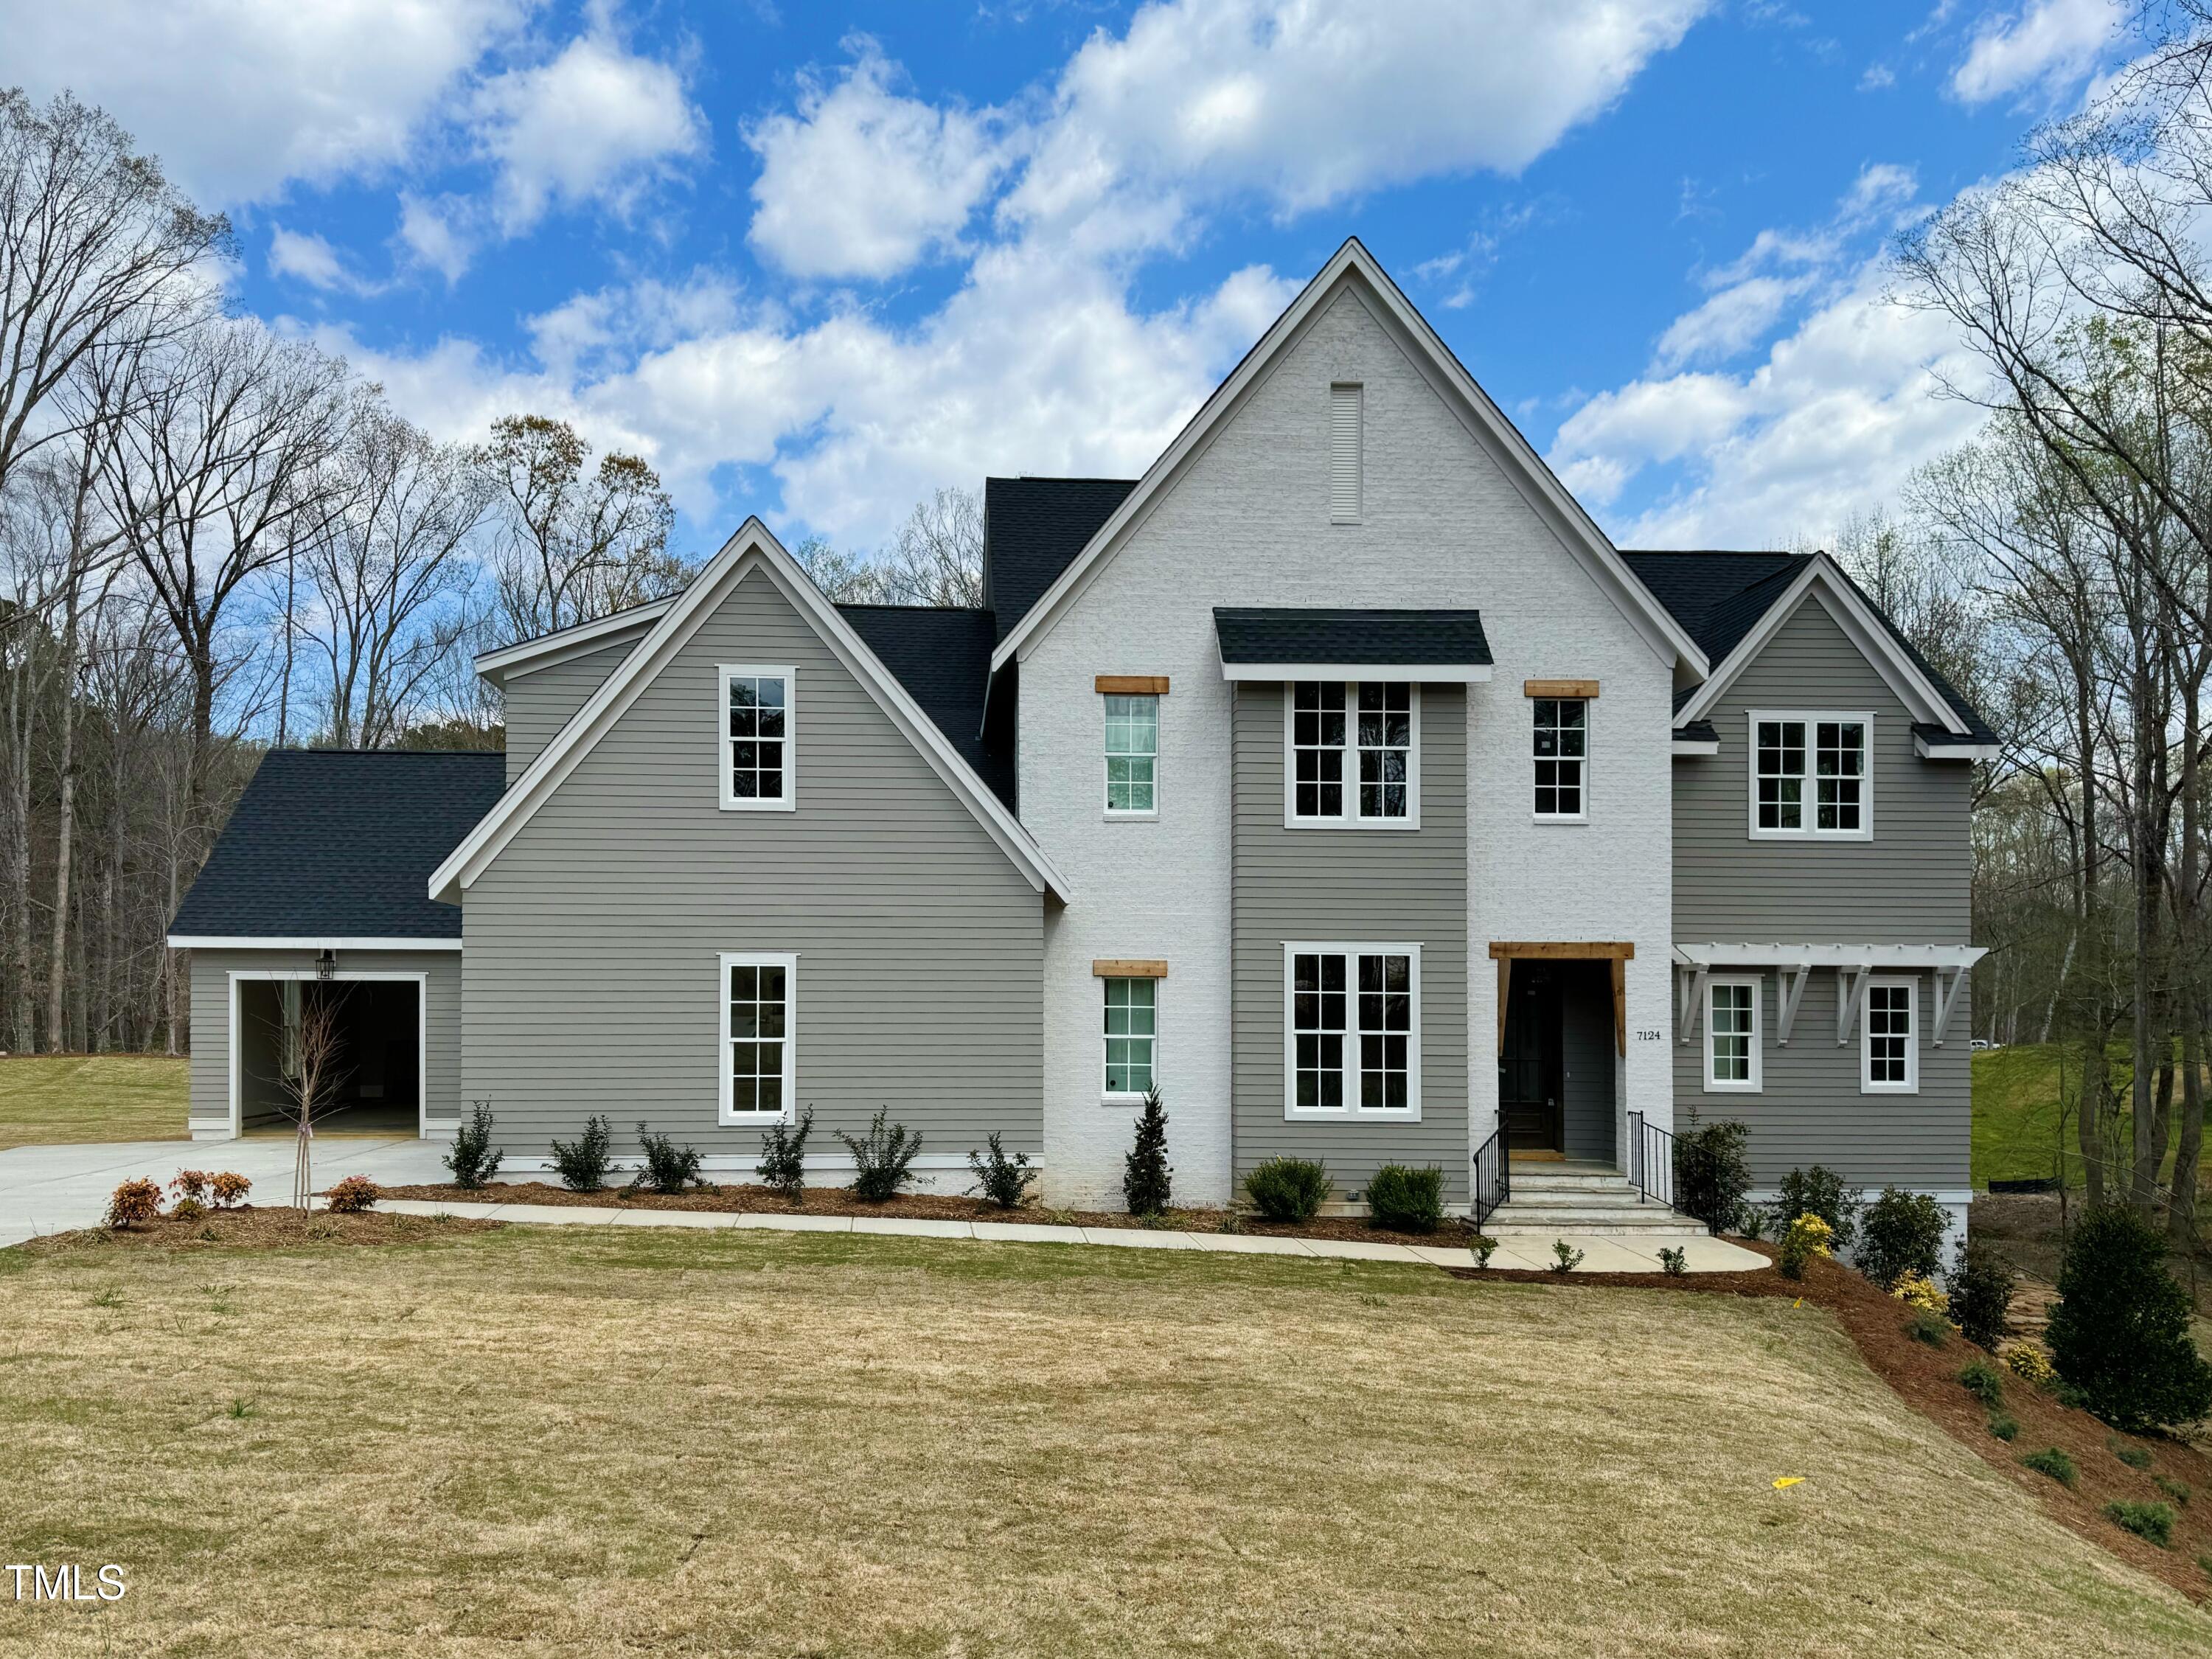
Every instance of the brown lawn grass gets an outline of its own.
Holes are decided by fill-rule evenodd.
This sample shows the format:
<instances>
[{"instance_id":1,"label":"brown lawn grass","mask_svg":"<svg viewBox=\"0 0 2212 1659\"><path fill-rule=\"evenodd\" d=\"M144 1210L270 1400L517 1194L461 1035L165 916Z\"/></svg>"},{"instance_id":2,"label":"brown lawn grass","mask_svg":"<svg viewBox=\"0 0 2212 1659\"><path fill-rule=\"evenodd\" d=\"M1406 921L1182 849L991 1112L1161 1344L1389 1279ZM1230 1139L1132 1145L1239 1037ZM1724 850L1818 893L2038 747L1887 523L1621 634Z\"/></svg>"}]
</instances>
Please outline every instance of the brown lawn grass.
<instances>
[{"instance_id":1,"label":"brown lawn grass","mask_svg":"<svg viewBox=\"0 0 2212 1659\"><path fill-rule=\"evenodd\" d=\"M180 1139L188 1138L188 1060L181 1057L131 1054L0 1057L0 1148L27 1145Z\"/></svg>"},{"instance_id":2,"label":"brown lawn grass","mask_svg":"<svg viewBox=\"0 0 2212 1659\"><path fill-rule=\"evenodd\" d=\"M1468 1282L1407 1266L1128 1250L625 1227L500 1230L377 1249L134 1249L56 1243L0 1253L0 1535L11 1561L123 1564L129 1596L100 1609L0 1603L0 1654L1619 1654L2212 1653L2212 1617L2075 1535L1872 1376L1826 1313L1774 1300Z\"/></svg>"}]
</instances>

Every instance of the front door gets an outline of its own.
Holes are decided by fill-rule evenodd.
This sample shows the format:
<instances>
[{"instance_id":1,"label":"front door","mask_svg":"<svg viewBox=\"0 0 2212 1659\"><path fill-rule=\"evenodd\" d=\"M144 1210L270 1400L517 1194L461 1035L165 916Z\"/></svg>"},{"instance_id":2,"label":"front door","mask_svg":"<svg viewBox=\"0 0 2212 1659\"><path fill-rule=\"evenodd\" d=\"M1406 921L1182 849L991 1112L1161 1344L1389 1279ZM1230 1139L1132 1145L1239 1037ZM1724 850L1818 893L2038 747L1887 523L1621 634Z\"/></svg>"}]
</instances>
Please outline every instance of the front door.
<instances>
[{"instance_id":1,"label":"front door","mask_svg":"<svg viewBox=\"0 0 2212 1659\"><path fill-rule=\"evenodd\" d=\"M1523 961L1512 964L1504 1048L1499 1063L1500 1113L1507 1150L1562 1152L1564 1148L1564 1115L1562 1107L1561 986L1559 975L1549 963Z\"/></svg>"}]
</instances>

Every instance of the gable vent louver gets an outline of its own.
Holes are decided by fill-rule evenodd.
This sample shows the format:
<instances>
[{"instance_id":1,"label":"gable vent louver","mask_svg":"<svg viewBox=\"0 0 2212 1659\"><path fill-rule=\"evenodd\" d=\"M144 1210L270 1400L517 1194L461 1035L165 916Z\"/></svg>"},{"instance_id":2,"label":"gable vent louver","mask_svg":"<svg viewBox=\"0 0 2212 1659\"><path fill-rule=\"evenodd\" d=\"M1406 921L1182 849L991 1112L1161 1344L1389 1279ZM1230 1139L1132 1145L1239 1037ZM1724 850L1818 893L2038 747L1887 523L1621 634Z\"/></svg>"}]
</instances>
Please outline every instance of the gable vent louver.
<instances>
[{"instance_id":1,"label":"gable vent louver","mask_svg":"<svg viewBox=\"0 0 2212 1659\"><path fill-rule=\"evenodd\" d=\"M1333 523L1350 524L1360 521L1362 501L1362 416L1363 387L1360 384L1335 384L1330 387L1330 515Z\"/></svg>"}]
</instances>

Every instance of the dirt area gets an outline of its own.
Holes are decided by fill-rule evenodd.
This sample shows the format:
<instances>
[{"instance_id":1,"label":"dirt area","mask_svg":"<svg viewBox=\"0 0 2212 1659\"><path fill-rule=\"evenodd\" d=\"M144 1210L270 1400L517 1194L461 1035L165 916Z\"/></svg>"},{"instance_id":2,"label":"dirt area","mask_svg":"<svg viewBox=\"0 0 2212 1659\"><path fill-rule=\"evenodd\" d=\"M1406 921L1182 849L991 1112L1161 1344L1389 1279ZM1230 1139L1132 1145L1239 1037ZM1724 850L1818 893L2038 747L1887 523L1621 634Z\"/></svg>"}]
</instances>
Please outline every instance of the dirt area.
<instances>
[{"instance_id":1,"label":"dirt area","mask_svg":"<svg viewBox=\"0 0 2212 1659\"><path fill-rule=\"evenodd\" d=\"M1218 1208L1171 1209L1160 1218L1148 1220L1117 1212L1053 1210L1032 1205L1010 1212L975 1197L910 1193L879 1204L861 1200L848 1188L811 1188L802 1206L794 1206L769 1188L755 1185L711 1185L678 1194L663 1194L614 1186L597 1192L576 1192L544 1182L497 1182L479 1190L439 1183L382 1188L387 1198L437 1202L505 1203L746 1213L843 1215L920 1219L1036 1223L1094 1228L1143 1229L1200 1232L1232 1231L1256 1236L1454 1246L1466 1238L1464 1224L1449 1217L1436 1232L1420 1236L1378 1227L1355 1217L1317 1217L1304 1223L1273 1223Z\"/></svg>"},{"instance_id":2,"label":"dirt area","mask_svg":"<svg viewBox=\"0 0 2212 1659\"><path fill-rule=\"evenodd\" d=\"M274 1249L328 1245L380 1245L405 1244L495 1229L504 1224L495 1221L369 1212L305 1216L292 1208L244 1206L186 1219L167 1217L126 1229L94 1228L47 1236L29 1242L21 1248L36 1254L127 1249L191 1250L209 1246Z\"/></svg>"}]
</instances>

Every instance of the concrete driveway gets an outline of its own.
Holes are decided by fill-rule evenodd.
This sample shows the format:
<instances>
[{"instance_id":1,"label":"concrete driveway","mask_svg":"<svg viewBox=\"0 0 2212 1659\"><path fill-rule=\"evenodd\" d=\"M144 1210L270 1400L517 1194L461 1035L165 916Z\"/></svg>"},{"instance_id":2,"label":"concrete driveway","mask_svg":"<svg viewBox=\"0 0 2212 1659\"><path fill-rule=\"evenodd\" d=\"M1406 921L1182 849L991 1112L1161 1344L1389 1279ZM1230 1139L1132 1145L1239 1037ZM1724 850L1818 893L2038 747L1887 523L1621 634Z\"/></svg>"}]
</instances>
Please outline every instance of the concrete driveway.
<instances>
[{"instance_id":1,"label":"concrete driveway","mask_svg":"<svg viewBox=\"0 0 2212 1659\"><path fill-rule=\"evenodd\" d=\"M179 1170L233 1170L247 1176L255 1184L250 1200L264 1205L289 1201L295 1142L289 1137L252 1137L224 1142L160 1141L112 1144L21 1146L0 1151L0 1248L37 1236L99 1224L113 1188L125 1179L145 1176L166 1187ZM447 1180L441 1161L447 1145L413 1138L332 1135L316 1140L314 1180L319 1188L347 1175L361 1173L387 1185Z\"/></svg>"}]
</instances>

